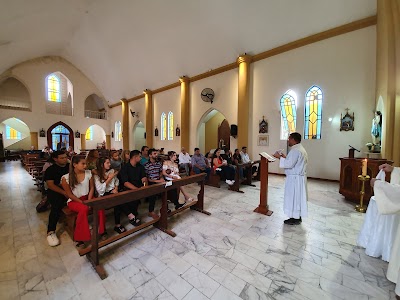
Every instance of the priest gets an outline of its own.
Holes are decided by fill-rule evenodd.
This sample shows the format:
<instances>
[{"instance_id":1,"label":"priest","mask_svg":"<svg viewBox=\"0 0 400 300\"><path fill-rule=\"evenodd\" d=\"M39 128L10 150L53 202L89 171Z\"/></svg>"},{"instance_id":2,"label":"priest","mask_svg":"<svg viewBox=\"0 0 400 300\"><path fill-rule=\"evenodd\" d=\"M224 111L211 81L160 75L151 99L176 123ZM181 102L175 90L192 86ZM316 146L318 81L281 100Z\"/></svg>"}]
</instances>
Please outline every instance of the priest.
<instances>
[{"instance_id":1,"label":"priest","mask_svg":"<svg viewBox=\"0 0 400 300\"><path fill-rule=\"evenodd\" d=\"M285 169L286 178L285 182L284 203L284 212L288 217L290 219L285 220L283 224L292 225L299 225L302 221L302 217L307 217L307 182L306 171L308 160L307 152L301 144L301 134L294 132L289 135L288 144L291 148L290 152L286 155L281 152L276 152L273 156L280 159L280 168Z\"/></svg>"},{"instance_id":2,"label":"priest","mask_svg":"<svg viewBox=\"0 0 400 300\"><path fill-rule=\"evenodd\" d=\"M384 214L400 214L400 184L393 184L382 180L378 180L372 179L371 184L374 188L375 198L379 213ZM398 225L398 230L394 240L389 261L389 265L387 273L387 279L397 284L395 291L396 295L396 299L400 299L400 229L400 225ZM392 176L400 176L400 168L395 168L387 164L380 166L386 172L392 172Z\"/></svg>"}]
</instances>

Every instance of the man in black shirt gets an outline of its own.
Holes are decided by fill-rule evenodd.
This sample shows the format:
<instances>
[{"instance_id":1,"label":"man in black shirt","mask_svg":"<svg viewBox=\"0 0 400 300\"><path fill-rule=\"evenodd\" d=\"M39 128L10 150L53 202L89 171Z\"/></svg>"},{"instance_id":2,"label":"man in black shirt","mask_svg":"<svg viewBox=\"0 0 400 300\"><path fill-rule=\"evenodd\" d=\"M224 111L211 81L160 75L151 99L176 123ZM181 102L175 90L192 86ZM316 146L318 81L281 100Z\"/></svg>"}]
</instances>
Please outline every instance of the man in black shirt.
<instances>
[{"instance_id":1,"label":"man in black shirt","mask_svg":"<svg viewBox=\"0 0 400 300\"><path fill-rule=\"evenodd\" d=\"M147 183L147 178L145 168L140 164L141 156L140 152L138 150L134 150L130 152L130 160L128 163L124 164L120 172L120 176L121 180L120 185L126 190L136 190L143 186ZM140 221L138 218L138 214L137 209L139 205L139 201L135 201L126 204L129 206L129 210L133 216L133 220L128 216L132 225L136 226L140 225Z\"/></svg>"},{"instance_id":2,"label":"man in black shirt","mask_svg":"<svg viewBox=\"0 0 400 300\"><path fill-rule=\"evenodd\" d=\"M51 154L55 163L46 170L44 177L48 187L48 193L47 197L51 205L51 210L49 215L47 237L48 244L53 247L59 245L59 240L55 232L57 223L58 223L62 210L62 209L66 204L66 192L62 189L61 184L61 177L69 172L69 165L67 162L67 156L64 151L56 151Z\"/></svg>"}]
</instances>

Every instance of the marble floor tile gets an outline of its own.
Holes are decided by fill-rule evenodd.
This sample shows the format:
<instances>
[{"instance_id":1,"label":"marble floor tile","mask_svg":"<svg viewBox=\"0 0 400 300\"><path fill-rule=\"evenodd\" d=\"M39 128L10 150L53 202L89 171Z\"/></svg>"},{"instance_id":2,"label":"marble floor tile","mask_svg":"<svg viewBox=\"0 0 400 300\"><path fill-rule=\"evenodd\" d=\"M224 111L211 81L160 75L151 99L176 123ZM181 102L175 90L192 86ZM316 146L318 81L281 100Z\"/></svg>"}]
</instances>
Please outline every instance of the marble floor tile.
<instances>
[{"instance_id":1,"label":"marble floor tile","mask_svg":"<svg viewBox=\"0 0 400 300\"><path fill-rule=\"evenodd\" d=\"M162 294L165 289L158 281L154 279L151 279L139 287L137 289L138 293L141 298L142 299L147 300L153 300L157 298L160 294Z\"/></svg>"},{"instance_id":2,"label":"marble floor tile","mask_svg":"<svg viewBox=\"0 0 400 300\"><path fill-rule=\"evenodd\" d=\"M175 272L168 268L158 276L156 278L157 281L162 285L175 297L179 300L184 298L189 291L193 288L189 283L180 277Z\"/></svg>"},{"instance_id":3,"label":"marble floor tile","mask_svg":"<svg viewBox=\"0 0 400 300\"><path fill-rule=\"evenodd\" d=\"M0 294L3 299L19 299L19 293L17 280L11 280L7 281L4 281L0 282Z\"/></svg>"},{"instance_id":4,"label":"marble floor tile","mask_svg":"<svg viewBox=\"0 0 400 300\"><path fill-rule=\"evenodd\" d=\"M213 263L207 259L195 252L191 251L187 252L182 258L183 259L199 270L204 273L207 273L214 265L214 263Z\"/></svg>"},{"instance_id":5,"label":"marble floor tile","mask_svg":"<svg viewBox=\"0 0 400 300\"><path fill-rule=\"evenodd\" d=\"M220 286L215 293L211 298L211 300L244 300L238 296L235 295L235 294L224 287L222 286Z\"/></svg>"},{"instance_id":6,"label":"marble floor tile","mask_svg":"<svg viewBox=\"0 0 400 300\"><path fill-rule=\"evenodd\" d=\"M261 275L255 271L248 268L240 264L238 264L232 272L232 274L251 284L257 288L267 293L270 286L272 282L273 281Z\"/></svg>"},{"instance_id":7,"label":"marble floor tile","mask_svg":"<svg viewBox=\"0 0 400 300\"><path fill-rule=\"evenodd\" d=\"M129 299L133 297L136 293L137 292L133 285L119 272L116 273L109 276L101 282L104 288L105 288L112 299Z\"/></svg>"},{"instance_id":8,"label":"marble floor tile","mask_svg":"<svg viewBox=\"0 0 400 300\"><path fill-rule=\"evenodd\" d=\"M185 300L207 300L210 298L208 298L196 289L194 288L182 299Z\"/></svg>"},{"instance_id":9,"label":"marble floor tile","mask_svg":"<svg viewBox=\"0 0 400 300\"><path fill-rule=\"evenodd\" d=\"M334 295L322 290L319 286L316 286L305 282L299 279L296 283L294 291L299 294L300 294L308 299L313 300L319 300L323 299L336 300L343 299Z\"/></svg>"},{"instance_id":10,"label":"marble floor tile","mask_svg":"<svg viewBox=\"0 0 400 300\"><path fill-rule=\"evenodd\" d=\"M189 270L184 273L181 277L189 283L203 294L208 297L210 297L213 295L220 285L220 284L194 267L191 267Z\"/></svg>"}]
</instances>

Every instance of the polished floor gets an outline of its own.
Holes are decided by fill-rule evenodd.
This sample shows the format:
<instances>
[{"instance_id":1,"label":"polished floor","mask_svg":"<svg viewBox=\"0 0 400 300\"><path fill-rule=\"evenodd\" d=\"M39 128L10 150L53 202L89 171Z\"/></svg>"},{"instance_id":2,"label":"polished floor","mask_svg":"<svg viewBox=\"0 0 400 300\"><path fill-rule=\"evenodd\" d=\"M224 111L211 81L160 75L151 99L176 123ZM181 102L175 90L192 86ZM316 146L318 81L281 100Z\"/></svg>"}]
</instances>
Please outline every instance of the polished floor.
<instances>
[{"instance_id":1,"label":"polished floor","mask_svg":"<svg viewBox=\"0 0 400 300\"><path fill-rule=\"evenodd\" d=\"M40 198L31 178L18 162L0 163L0 299L205 299L226 300L245 299L394 299L394 285L385 278L387 263L367 256L355 243L364 215L354 212L352 205L344 202L338 191L338 183L309 180L309 217L299 226L283 225L282 205L284 177L270 175L269 197L270 209L274 211L271 218L251 212L258 205L259 187L246 187L243 194L228 191L225 185L219 189L206 186L205 209L213 214L209 216L193 211L186 211L173 218L171 228L178 234L174 239L152 227L136 237L131 236L114 246L101 250L101 260L109 276L105 280L101 280L84 257L79 256L72 241L59 224L58 231L62 245L52 248L47 245L46 238L47 212L39 214L34 209ZM196 184L187 188L193 196L199 191ZM147 205L142 204L143 214ZM109 221L109 233L113 226Z\"/></svg>"}]
</instances>

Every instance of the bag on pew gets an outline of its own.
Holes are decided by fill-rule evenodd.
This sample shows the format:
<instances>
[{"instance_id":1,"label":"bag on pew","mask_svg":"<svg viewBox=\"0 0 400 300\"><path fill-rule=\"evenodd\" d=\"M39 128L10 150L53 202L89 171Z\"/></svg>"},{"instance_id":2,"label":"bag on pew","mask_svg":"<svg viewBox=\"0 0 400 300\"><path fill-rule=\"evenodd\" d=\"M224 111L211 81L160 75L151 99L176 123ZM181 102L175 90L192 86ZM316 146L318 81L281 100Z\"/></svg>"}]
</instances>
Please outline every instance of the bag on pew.
<instances>
[{"instance_id":1,"label":"bag on pew","mask_svg":"<svg viewBox=\"0 0 400 300\"><path fill-rule=\"evenodd\" d=\"M47 197L44 198L40 201L36 207L36 211L39 213L47 211L47 210L50 209L50 205L51 206L49 201L48 200Z\"/></svg>"}]
</instances>

